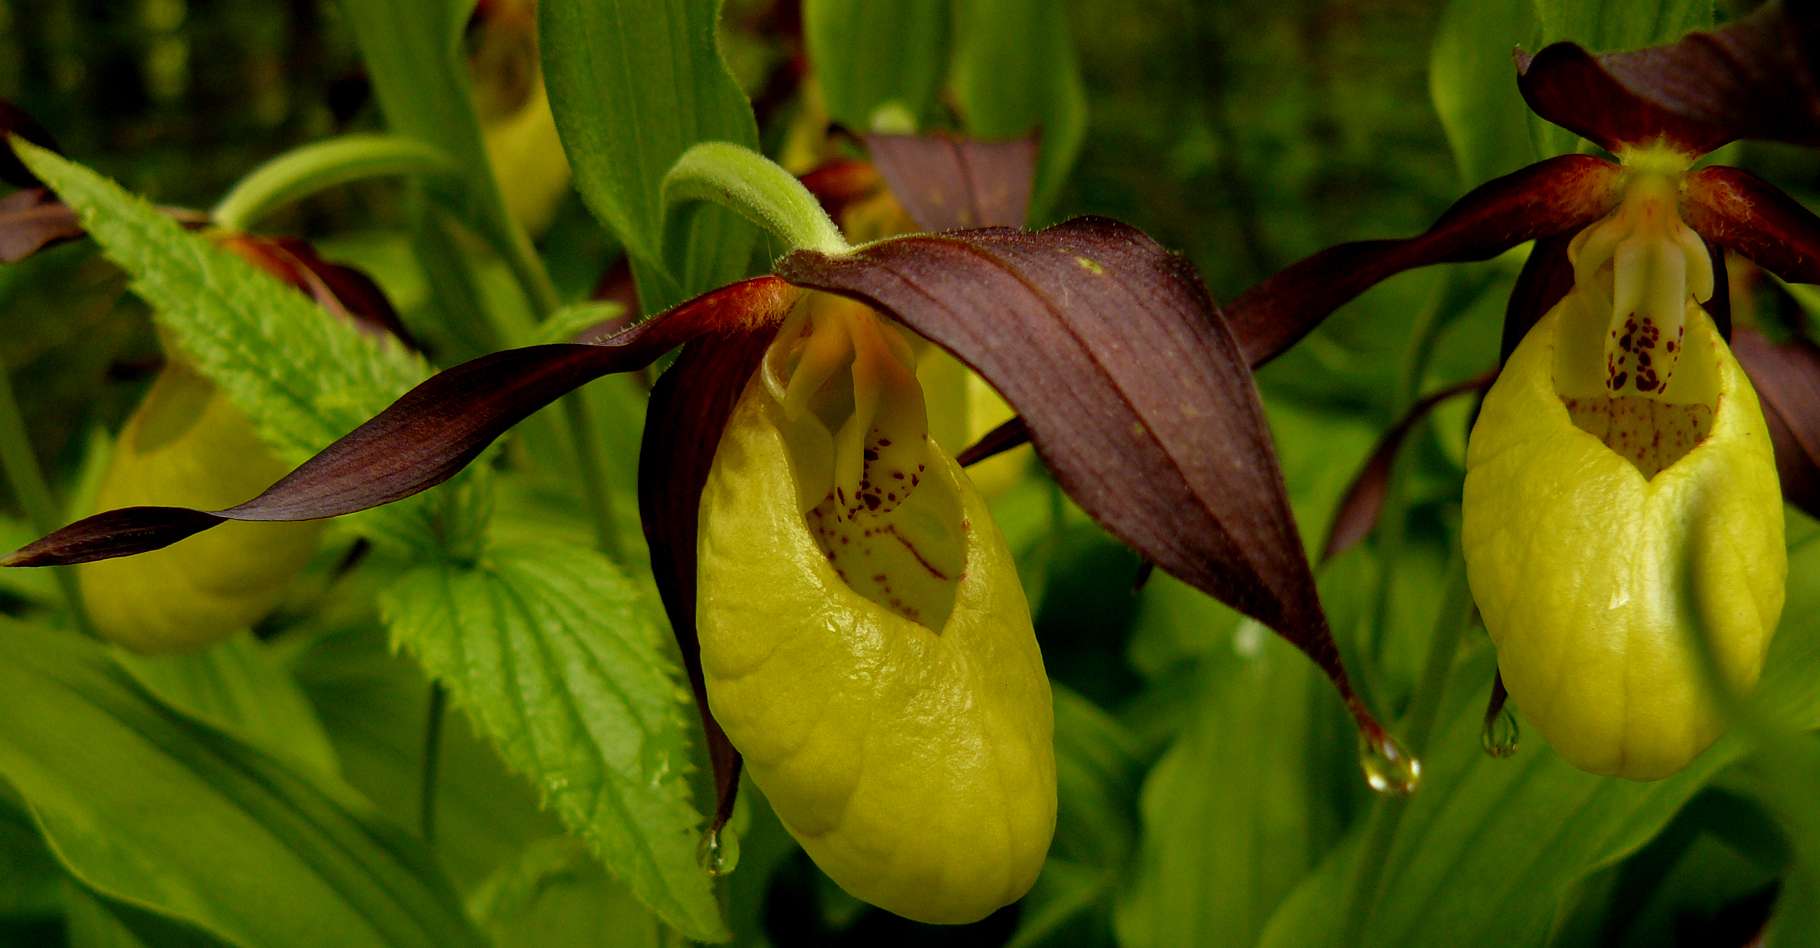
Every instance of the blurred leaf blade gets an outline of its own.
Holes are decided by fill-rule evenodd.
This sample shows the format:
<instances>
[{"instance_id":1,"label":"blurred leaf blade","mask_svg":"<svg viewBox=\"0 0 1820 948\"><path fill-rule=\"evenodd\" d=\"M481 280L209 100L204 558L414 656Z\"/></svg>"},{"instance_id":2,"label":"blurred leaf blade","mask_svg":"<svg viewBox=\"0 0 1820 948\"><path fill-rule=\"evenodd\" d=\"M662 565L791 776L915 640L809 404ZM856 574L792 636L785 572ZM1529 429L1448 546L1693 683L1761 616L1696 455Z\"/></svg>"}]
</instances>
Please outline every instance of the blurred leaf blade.
<instances>
[{"instance_id":1,"label":"blurred leaf blade","mask_svg":"<svg viewBox=\"0 0 1820 948\"><path fill-rule=\"evenodd\" d=\"M1083 144L1088 120L1086 97L1065 8L1042 0L974 0L957 5L956 40L951 81L968 133L981 138L1006 139L1039 132L1038 168L1032 203L1033 216L1041 217L1054 201Z\"/></svg>"},{"instance_id":2,"label":"blurred leaf blade","mask_svg":"<svg viewBox=\"0 0 1820 948\"><path fill-rule=\"evenodd\" d=\"M949 5L944 3L870 3L863 0L806 0L803 10L805 40L814 75L819 83L831 119L858 132L872 131L880 108L896 107L920 127L933 107L948 64Z\"/></svg>"}]
</instances>

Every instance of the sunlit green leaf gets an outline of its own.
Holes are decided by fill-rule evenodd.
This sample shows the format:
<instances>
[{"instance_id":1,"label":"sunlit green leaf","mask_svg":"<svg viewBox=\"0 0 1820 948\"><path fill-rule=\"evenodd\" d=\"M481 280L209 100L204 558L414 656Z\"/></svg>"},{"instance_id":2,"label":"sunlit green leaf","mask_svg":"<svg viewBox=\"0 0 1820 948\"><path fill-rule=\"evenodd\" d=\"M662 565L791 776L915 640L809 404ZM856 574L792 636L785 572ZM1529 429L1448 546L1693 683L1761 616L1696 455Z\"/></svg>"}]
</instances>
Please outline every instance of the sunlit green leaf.
<instances>
[{"instance_id":1,"label":"sunlit green leaf","mask_svg":"<svg viewBox=\"0 0 1820 948\"><path fill-rule=\"evenodd\" d=\"M393 636L449 688L453 703L467 711L514 769L532 778L562 821L590 842L614 874L654 911L688 936L709 941L727 937L708 877L696 860L701 818L690 801L684 770L689 765L692 725L654 606L600 555L582 548L545 545L490 549L474 567L435 563L410 571L387 591L382 606Z\"/></svg>"},{"instance_id":2,"label":"sunlit green leaf","mask_svg":"<svg viewBox=\"0 0 1820 948\"><path fill-rule=\"evenodd\" d=\"M659 948L667 943L665 928L623 886L611 879L582 842L571 838L551 838L531 846L520 861L501 870L475 898L476 914L499 948L586 948L597 944L609 932L614 946Z\"/></svg>"},{"instance_id":3,"label":"sunlit green leaf","mask_svg":"<svg viewBox=\"0 0 1820 948\"><path fill-rule=\"evenodd\" d=\"M1515 83L1516 74L1511 55L1514 48L1529 41L1536 31L1532 0L1450 0L1441 15L1430 60L1429 85L1435 107L1453 150L1462 183L1471 187L1524 166L1536 158L1524 116L1528 113Z\"/></svg>"},{"instance_id":4,"label":"sunlit green leaf","mask_svg":"<svg viewBox=\"0 0 1820 948\"><path fill-rule=\"evenodd\" d=\"M93 643L7 621L0 637L0 773L23 794L58 858L86 885L105 894L181 917L226 939L261 945L373 944L454 945L478 942L447 882L421 847L381 819L353 790L326 774L303 772L225 733L163 706Z\"/></svg>"}]
</instances>

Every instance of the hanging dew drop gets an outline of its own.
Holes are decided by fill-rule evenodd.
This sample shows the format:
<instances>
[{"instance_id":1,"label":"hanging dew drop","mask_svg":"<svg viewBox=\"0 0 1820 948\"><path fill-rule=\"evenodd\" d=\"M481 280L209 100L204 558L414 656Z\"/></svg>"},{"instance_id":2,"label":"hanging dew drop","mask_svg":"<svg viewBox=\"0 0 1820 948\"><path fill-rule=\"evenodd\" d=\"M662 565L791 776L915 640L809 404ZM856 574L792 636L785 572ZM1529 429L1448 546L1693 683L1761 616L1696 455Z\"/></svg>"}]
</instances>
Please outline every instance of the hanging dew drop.
<instances>
[{"instance_id":1,"label":"hanging dew drop","mask_svg":"<svg viewBox=\"0 0 1820 948\"><path fill-rule=\"evenodd\" d=\"M1507 706L1498 710L1496 714L1487 717L1482 732L1482 747L1487 754L1495 758L1507 758L1515 754L1519 747L1520 728L1513 710Z\"/></svg>"},{"instance_id":2,"label":"hanging dew drop","mask_svg":"<svg viewBox=\"0 0 1820 948\"><path fill-rule=\"evenodd\" d=\"M1375 734L1361 734L1360 764L1368 785L1376 792L1388 795L1403 796L1414 792L1420 784L1421 763L1392 738L1381 733Z\"/></svg>"},{"instance_id":3,"label":"hanging dew drop","mask_svg":"<svg viewBox=\"0 0 1820 948\"><path fill-rule=\"evenodd\" d=\"M729 827L723 825L704 834L698 847L698 862L710 877L717 878L730 874L736 868L739 857L739 845L737 833Z\"/></svg>"}]
</instances>

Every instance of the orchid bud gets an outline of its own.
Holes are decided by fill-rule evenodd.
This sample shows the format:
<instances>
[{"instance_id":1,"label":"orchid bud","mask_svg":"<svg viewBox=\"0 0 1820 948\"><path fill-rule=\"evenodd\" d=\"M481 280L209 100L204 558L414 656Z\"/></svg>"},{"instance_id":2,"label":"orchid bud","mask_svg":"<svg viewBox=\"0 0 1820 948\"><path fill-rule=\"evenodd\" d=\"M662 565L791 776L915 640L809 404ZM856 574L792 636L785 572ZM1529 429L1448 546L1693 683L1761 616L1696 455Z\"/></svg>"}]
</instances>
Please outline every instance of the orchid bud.
<instances>
[{"instance_id":1,"label":"orchid bud","mask_svg":"<svg viewBox=\"0 0 1820 948\"><path fill-rule=\"evenodd\" d=\"M783 329L728 420L701 500L697 618L703 666L711 708L787 829L831 878L857 897L912 919L943 923L972 922L1025 894L1043 865L1056 818L1051 694L1014 561L980 497L956 463L930 438L913 354L904 334L862 305L840 298L810 293Z\"/></svg>"},{"instance_id":2,"label":"orchid bud","mask_svg":"<svg viewBox=\"0 0 1820 948\"><path fill-rule=\"evenodd\" d=\"M316 523L231 523L157 551L131 558L102 560L76 567L83 602L98 631L110 640L139 652L158 653L200 648L260 619L276 606L289 582L314 554L321 528ZM185 505L207 510L228 507L258 493L289 470L257 440L251 422L202 376L175 359L167 363L121 431L94 500L97 510L143 505Z\"/></svg>"},{"instance_id":3,"label":"orchid bud","mask_svg":"<svg viewBox=\"0 0 1820 948\"><path fill-rule=\"evenodd\" d=\"M1487 397L1471 437L1464 500L1464 546L1472 589L1498 653L1501 676L1521 711L1562 756L1585 771L1645 780L1675 774L1714 741L1724 726L1701 665L1699 636L1709 644L1724 687L1741 693L1755 684L1780 613L1787 567L1779 483L1765 420L1750 382L1700 303L1711 297L1715 278L1705 246L1679 219L1672 177L1637 173L1617 210L1578 235L1569 248L1576 278L1572 291L1527 333Z\"/></svg>"}]
</instances>

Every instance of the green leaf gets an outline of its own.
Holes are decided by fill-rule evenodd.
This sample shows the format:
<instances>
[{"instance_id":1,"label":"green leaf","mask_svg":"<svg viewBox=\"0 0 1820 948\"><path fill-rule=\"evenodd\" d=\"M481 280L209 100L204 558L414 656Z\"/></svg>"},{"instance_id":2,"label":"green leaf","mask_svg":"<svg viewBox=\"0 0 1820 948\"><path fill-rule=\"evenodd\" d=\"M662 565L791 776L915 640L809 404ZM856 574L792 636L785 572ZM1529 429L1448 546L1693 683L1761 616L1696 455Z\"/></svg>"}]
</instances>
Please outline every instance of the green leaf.
<instances>
[{"instance_id":1,"label":"green leaf","mask_svg":"<svg viewBox=\"0 0 1820 948\"><path fill-rule=\"evenodd\" d=\"M705 207L686 214L669 241L661 189L664 176L690 145L717 140L756 149L759 137L750 105L719 54L715 33L721 0L544 0L538 11L544 74L560 135L581 195L595 215L625 247L634 264L642 305L649 313L744 275L755 236L753 228L726 210Z\"/></svg>"},{"instance_id":2,"label":"green leaf","mask_svg":"<svg viewBox=\"0 0 1820 948\"><path fill-rule=\"evenodd\" d=\"M565 837L542 840L527 849L520 861L501 870L475 898L476 912L498 948L585 948L599 944L604 933L611 933L612 943L623 948L660 948L668 942L664 926L623 887L609 877L580 841Z\"/></svg>"},{"instance_id":3,"label":"green leaf","mask_svg":"<svg viewBox=\"0 0 1820 948\"><path fill-rule=\"evenodd\" d=\"M289 662L327 729L348 781L399 825L419 825L429 685L421 669L389 648L383 630L375 623L344 626L310 638ZM435 797L436 854L463 893L470 893L532 842L562 832L559 822L541 810L529 781L509 772L493 746L475 735L463 716L455 715L443 727Z\"/></svg>"},{"instance_id":4,"label":"green leaf","mask_svg":"<svg viewBox=\"0 0 1820 948\"><path fill-rule=\"evenodd\" d=\"M1031 216L1038 219L1053 201L1079 151L1085 135L1087 116L1086 98L1064 7L1046 0L973 0L957 5L956 44L951 74L952 88L970 134L986 138L1010 138L1040 131L1041 139Z\"/></svg>"},{"instance_id":5,"label":"green leaf","mask_svg":"<svg viewBox=\"0 0 1820 948\"><path fill-rule=\"evenodd\" d=\"M196 369L213 381L252 422L261 439L283 460L298 464L379 412L428 374L428 366L393 340L380 340L342 319L330 317L309 299L200 234L188 232L152 206L102 176L42 149L19 143L21 158L79 214L84 227L109 257L133 278L132 289L153 308L155 320ZM374 539L434 548L436 542L424 502L409 501L359 517Z\"/></svg>"},{"instance_id":6,"label":"green leaf","mask_svg":"<svg viewBox=\"0 0 1820 948\"><path fill-rule=\"evenodd\" d=\"M421 847L383 821L354 791L327 775L301 772L233 736L162 705L92 642L8 621L0 624L0 772L23 795L60 861L85 885L105 895L184 919L230 941L262 945L375 944L454 945L478 942L447 882Z\"/></svg>"},{"instance_id":7,"label":"green leaf","mask_svg":"<svg viewBox=\"0 0 1820 948\"><path fill-rule=\"evenodd\" d=\"M89 891L74 883L65 883L65 918L69 948L207 948L227 944L200 930L123 902L111 900Z\"/></svg>"},{"instance_id":8,"label":"green leaf","mask_svg":"<svg viewBox=\"0 0 1820 948\"><path fill-rule=\"evenodd\" d=\"M645 904L690 938L723 941L727 936L709 878L696 862L701 816L692 806L684 772L691 760L691 729L682 690L653 606L604 557L583 548L544 544L491 549L474 567L438 563L413 569L391 587L381 604L396 642L411 650L501 751L510 766L533 779L564 823L591 843L613 873Z\"/></svg>"},{"instance_id":9,"label":"green leaf","mask_svg":"<svg viewBox=\"0 0 1820 948\"><path fill-rule=\"evenodd\" d=\"M1453 152L1463 186L1470 187L1516 170L1536 159L1526 120L1527 107L1517 89L1511 51L1534 35L1536 28L1532 0L1450 0L1441 16L1430 59L1429 82L1431 96Z\"/></svg>"},{"instance_id":10,"label":"green leaf","mask_svg":"<svg viewBox=\"0 0 1820 948\"><path fill-rule=\"evenodd\" d=\"M116 649L115 657L147 690L169 705L242 738L274 755L288 757L325 773L336 773L339 765L331 743L303 692L289 675L249 633L242 632L198 652L147 657Z\"/></svg>"},{"instance_id":11,"label":"green leaf","mask_svg":"<svg viewBox=\"0 0 1820 948\"><path fill-rule=\"evenodd\" d=\"M803 30L812 72L818 81L831 119L859 132L873 130L875 114L884 106L905 113L919 124L930 117L948 62L949 4L937 2L896 2L884 0L806 0L803 11Z\"/></svg>"},{"instance_id":12,"label":"green leaf","mask_svg":"<svg viewBox=\"0 0 1820 948\"><path fill-rule=\"evenodd\" d=\"M1526 943L1541 940L1569 888L1641 848L1717 773L1741 757L1748 747L1738 734L1729 734L1679 774L1649 784L1595 776L1568 766L1532 733L1526 733L1519 752L1507 761L1488 758L1479 747L1486 690L1495 666L1491 648L1482 646L1457 666L1447 688L1439 725L1424 761L1423 786L1410 801L1381 877L1384 884L1368 929L1367 945L1405 945L1440 937L1457 944ZM1820 583L1794 584L1757 691L1760 707L1785 726L1805 729L1820 726L1820 685L1811 672L1820 658L1820 624L1811 620L1820 605ZM1284 946L1328 943L1335 938L1346 887L1353 874L1360 833L1356 829L1274 914L1262 944ZM1820 575L1820 540L1810 539L1791 552L1790 577Z\"/></svg>"},{"instance_id":13,"label":"green leaf","mask_svg":"<svg viewBox=\"0 0 1820 948\"><path fill-rule=\"evenodd\" d=\"M1137 869L1119 900L1115 917L1121 945L1253 944L1274 908L1312 866L1337 832L1338 818L1329 787L1357 777L1352 773L1334 773L1322 734L1333 733L1337 710L1314 667L1295 649L1254 622L1247 621L1203 660L1193 691L1200 698L1185 729L1144 781L1141 804L1144 833Z\"/></svg>"}]
</instances>

